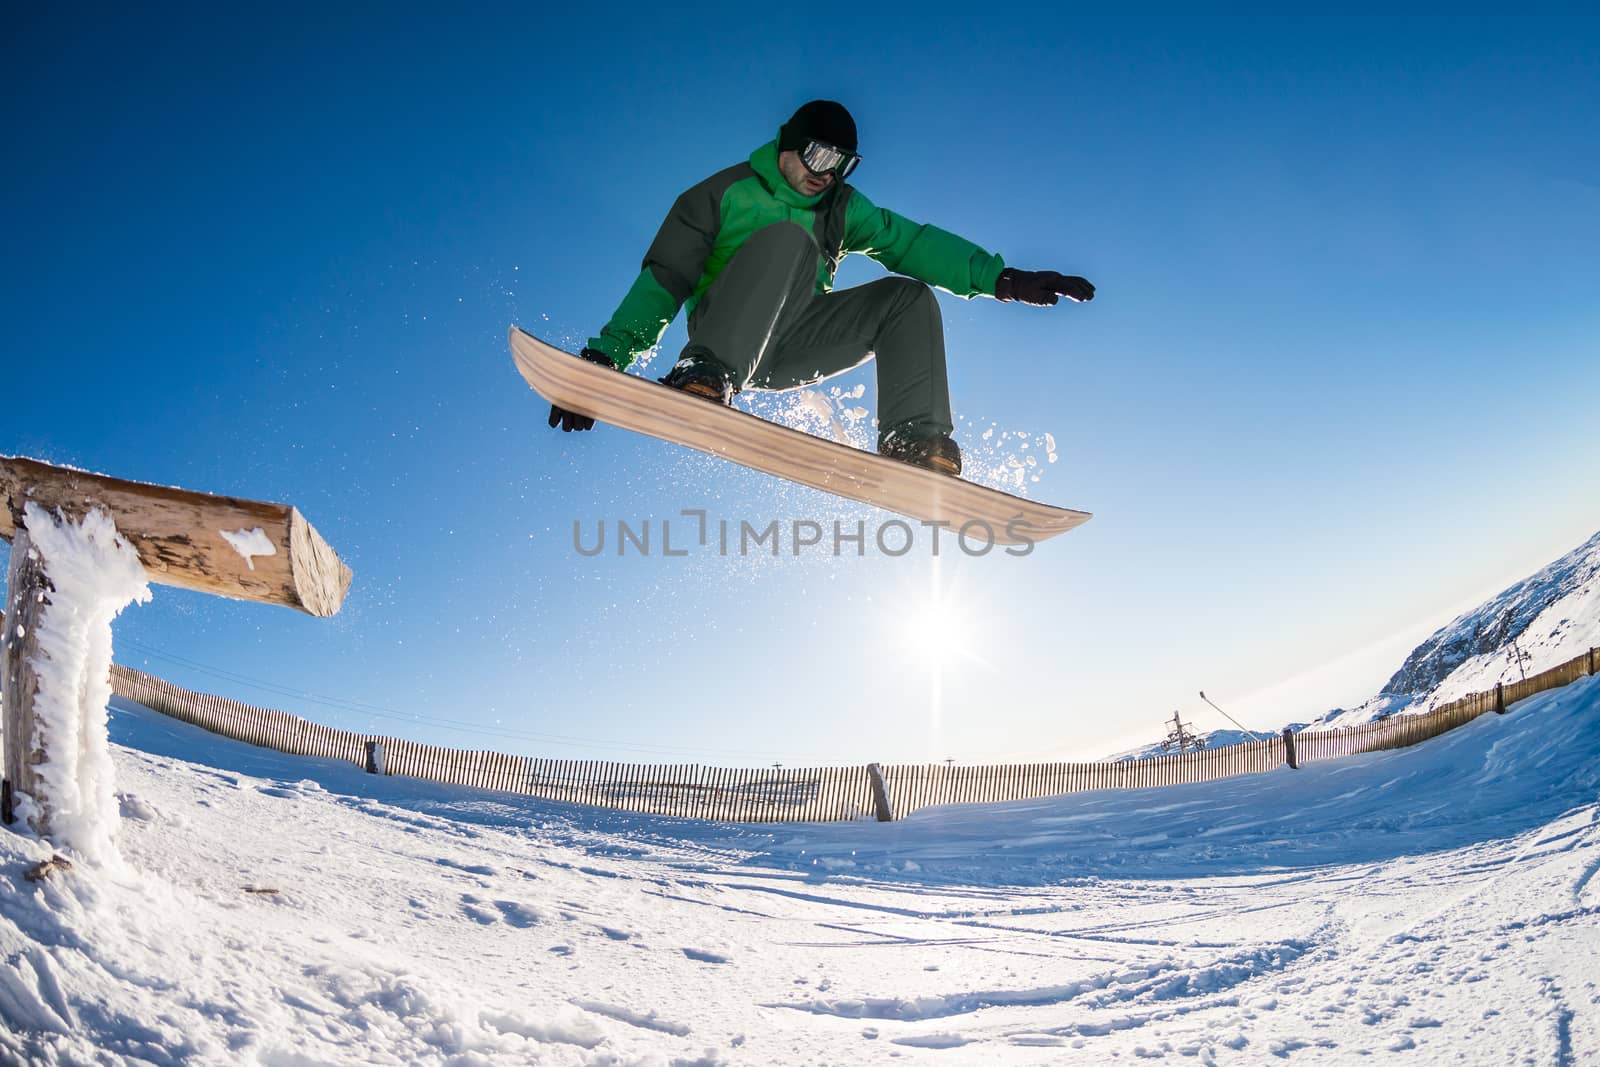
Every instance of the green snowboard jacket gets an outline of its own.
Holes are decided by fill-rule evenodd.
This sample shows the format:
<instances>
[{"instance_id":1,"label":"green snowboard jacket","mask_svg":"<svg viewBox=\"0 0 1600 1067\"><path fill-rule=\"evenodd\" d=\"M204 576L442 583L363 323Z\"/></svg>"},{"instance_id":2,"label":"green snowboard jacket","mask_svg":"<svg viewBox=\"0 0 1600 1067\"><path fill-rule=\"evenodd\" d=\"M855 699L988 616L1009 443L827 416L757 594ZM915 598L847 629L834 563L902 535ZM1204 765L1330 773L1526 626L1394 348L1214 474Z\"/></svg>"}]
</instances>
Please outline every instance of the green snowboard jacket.
<instances>
[{"instance_id":1,"label":"green snowboard jacket","mask_svg":"<svg viewBox=\"0 0 1600 1067\"><path fill-rule=\"evenodd\" d=\"M992 294L1005 262L967 240L933 226L919 224L873 204L853 186L836 182L816 197L807 197L794 190L779 172L776 140L754 150L748 161L720 171L679 196L647 252L640 273L612 317L588 346L608 355L619 368L626 368L638 354L655 346L683 304L692 309L740 247L757 229L782 221L796 222L815 236L821 251L815 291L828 292L842 256L854 252L868 255L888 268L965 298Z\"/></svg>"}]
</instances>

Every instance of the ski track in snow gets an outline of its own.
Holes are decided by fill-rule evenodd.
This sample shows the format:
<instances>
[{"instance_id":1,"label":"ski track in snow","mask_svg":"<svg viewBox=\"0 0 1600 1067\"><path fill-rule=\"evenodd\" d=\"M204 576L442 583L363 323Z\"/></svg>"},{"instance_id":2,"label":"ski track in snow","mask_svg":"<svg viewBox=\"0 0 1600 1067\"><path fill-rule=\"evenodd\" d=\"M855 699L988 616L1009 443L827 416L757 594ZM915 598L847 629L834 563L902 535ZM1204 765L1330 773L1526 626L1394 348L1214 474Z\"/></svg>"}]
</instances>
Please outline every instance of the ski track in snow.
<instances>
[{"instance_id":1,"label":"ski track in snow","mask_svg":"<svg viewBox=\"0 0 1600 1067\"><path fill-rule=\"evenodd\" d=\"M1600 686L1586 680L1416 748L1206 785L923 812L901 823L741 826L601 812L363 773L357 768L252 749L119 702L112 718L125 866L87 867L34 884L19 872L49 853L43 842L0 832L0 1063L775 1064L867 1062L1049 1064L1109 1057L1203 1063L1352 1062L1410 1051L1414 1062L1600 1063L1600 806L1596 802Z\"/></svg>"}]
</instances>

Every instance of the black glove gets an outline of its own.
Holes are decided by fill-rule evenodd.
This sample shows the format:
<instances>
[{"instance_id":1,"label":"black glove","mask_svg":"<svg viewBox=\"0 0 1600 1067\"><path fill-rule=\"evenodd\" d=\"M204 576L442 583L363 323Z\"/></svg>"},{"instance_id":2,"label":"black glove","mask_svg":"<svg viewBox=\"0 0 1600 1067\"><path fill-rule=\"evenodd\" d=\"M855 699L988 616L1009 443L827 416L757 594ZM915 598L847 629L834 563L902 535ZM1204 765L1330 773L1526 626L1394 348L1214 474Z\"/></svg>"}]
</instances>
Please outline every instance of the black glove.
<instances>
[{"instance_id":1,"label":"black glove","mask_svg":"<svg viewBox=\"0 0 1600 1067\"><path fill-rule=\"evenodd\" d=\"M1075 301L1084 303L1093 299L1095 287L1083 277L1063 275L1053 271L1020 271L1013 268L1004 268L999 276L996 286L996 298L1001 301L1014 301L1036 306L1052 306L1057 304L1060 295Z\"/></svg>"},{"instance_id":2,"label":"black glove","mask_svg":"<svg viewBox=\"0 0 1600 1067\"><path fill-rule=\"evenodd\" d=\"M564 432L591 430L596 422L593 418L565 410L553 404L547 424L553 429L559 424ZM602 352L586 347L579 354L581 359L613 369L617 368L609 356Z\"/></svg>"}]
</instances>

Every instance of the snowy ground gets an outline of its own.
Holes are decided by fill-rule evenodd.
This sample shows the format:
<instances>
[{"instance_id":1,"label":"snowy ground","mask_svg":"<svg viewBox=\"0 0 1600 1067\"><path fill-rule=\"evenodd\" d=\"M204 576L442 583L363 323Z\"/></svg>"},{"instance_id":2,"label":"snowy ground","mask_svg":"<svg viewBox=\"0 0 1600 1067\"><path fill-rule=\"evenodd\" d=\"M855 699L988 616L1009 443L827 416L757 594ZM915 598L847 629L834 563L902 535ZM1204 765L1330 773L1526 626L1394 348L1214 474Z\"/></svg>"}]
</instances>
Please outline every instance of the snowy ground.
<instances>
[{"instance_id":1,"label":"snowy ground","mask_svg":"<svg viewBox=\"0 0 1600 1067\"><path fill-rule=\"evenodd\" d=\"M110 721L122 815L119 846L126 867L85 865L35 884L21 874L50 851L38 840L0 832L0 1063L415 1064L1049 1064L1157 1059L1203 1063L1346 1062L1403 1052L1407 1062L1580 1065L1600 1060L1600 684L1586 679L1414 749L1196 786L922 812L904 823L752 827L619 815L362 774L354 768L256 750L119 702Z\"/></svg>"}]
</instances>

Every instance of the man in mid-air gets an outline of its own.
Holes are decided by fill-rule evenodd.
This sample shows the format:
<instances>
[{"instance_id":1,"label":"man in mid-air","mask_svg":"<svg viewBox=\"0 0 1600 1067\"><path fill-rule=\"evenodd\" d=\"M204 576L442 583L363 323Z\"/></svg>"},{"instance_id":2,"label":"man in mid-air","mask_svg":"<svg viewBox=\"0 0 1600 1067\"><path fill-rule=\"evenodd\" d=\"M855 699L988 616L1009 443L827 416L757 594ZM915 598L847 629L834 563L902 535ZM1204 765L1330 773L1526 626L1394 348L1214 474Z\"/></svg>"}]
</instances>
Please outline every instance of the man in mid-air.
<instances>
[{"instance_id":1,"label":"man in mid-air","mask_svg":"<svg viewBox=\"0 0 1600 1067\"><path fill-rule=\"evenodd\" d=\"M662 383L727 405L742 388L785 390L815 383L876 357L880 454L954 476L961 473L961 452L950 435L953 428L940 309L930 285L965 298L984 296L1039 306L1093 299L1094 287L1085 278L1048 271L1018 271L966 239L876 206L846 180L859 164L856 123L842 104L820 100L806 103L780 128L778 138L755 150L747 161L718 172L679 196L647 252L641 272L612 317L581 353L582 358L621 370L659 340L683 304L689 305L688 344ZM865 253L898 275L836 292L831 283L843 254ZM592 429L593 419L553 406L548 423L568 431Z\"/></svg>"}]
</instances>

